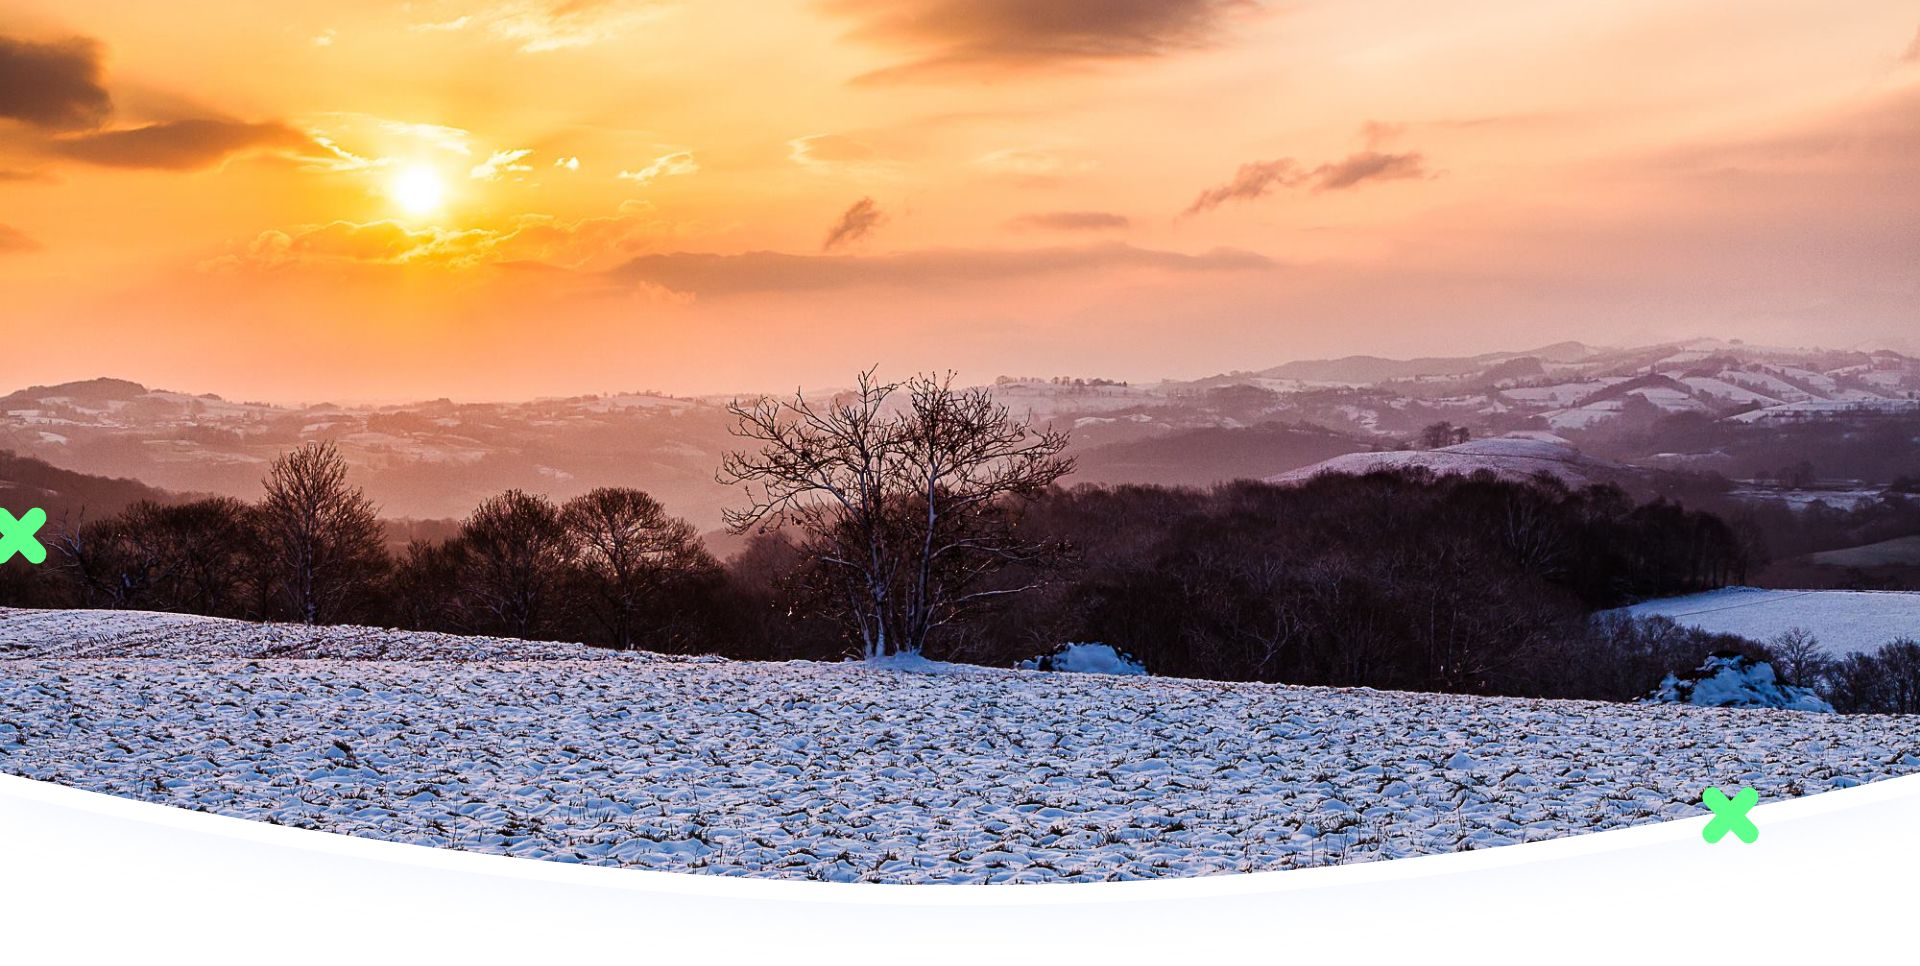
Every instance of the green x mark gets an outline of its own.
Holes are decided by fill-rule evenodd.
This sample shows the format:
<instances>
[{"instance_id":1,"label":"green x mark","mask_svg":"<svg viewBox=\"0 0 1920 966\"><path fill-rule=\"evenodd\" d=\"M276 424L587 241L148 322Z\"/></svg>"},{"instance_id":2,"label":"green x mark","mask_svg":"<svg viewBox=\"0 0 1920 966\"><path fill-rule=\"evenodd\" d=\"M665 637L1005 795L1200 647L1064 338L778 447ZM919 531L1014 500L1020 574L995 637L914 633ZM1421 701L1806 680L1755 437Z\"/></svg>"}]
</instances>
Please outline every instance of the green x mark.
<instances>
[{"instance_id":1,"label":"green x mark","mask_svg":"<svg viewBox=\"0 0 1920 966\"><path fill-rule=\"evenodd\" d=\"M1758 791L1748 788L1741 788L1731 800L1718 787L1708 787L1702 794L1703 803L1715 814L1703 830L1703 837L1707 843L1717 843L1729 830L1745 843L1753 843L1758 837L1758 827L1747 817L1747 813L1759 800Z\"/></svg>"},{"instance_id":2,"label":"green x mark","mask_svg":"<svg viewBox=\"0 0 1920 966\"><path fill-rule=\"evenodd\" d=\"M47 516L43 509L35 507L30 509L20 518L15 518L9 510L0 507L0 564L8 561L17 553L33 564L42 563L46 557L46 549L37 539L35 535L46 522Z\"/></svg>"}]
</instances>

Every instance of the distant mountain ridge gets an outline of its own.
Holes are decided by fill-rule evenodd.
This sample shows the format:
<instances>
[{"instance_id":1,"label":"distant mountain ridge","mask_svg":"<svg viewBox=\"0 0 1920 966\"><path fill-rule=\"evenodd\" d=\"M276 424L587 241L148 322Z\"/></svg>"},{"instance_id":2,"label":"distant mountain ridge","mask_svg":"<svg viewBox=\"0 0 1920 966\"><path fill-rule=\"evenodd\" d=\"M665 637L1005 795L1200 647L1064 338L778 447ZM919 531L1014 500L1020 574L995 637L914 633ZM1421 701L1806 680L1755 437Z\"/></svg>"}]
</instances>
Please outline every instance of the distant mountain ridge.
<instances>
[{"instance_id":1,"label":"distant mountain ridge","mask_svg":"<svg viewBox=\"0 0 1920 966\"><path fill-rule=\"evenodd\" d=\"M1577 342L1569 341L1522 352L1499 352L1463 357L1427 357L1401 360L1374 356L1358 355L1332 359L1294 361L1260 371L1259 375L1271 378L1318 382L1372 383L1428 375L1462 375L1518 359L1533 358L1548 362L1579 362L1598 351Z\"/></svg>"},{"instance_id":2,"label":"distant mountain ridge","mask_svg":"<svg viewBox=\"0 0 1920 966\"><path fill-rule=\"evenodd\" d=\"M1764 436L1769 427L1920 418L1920 362L1896 352L1778 348L1709 339L1608 349L1570 341L1518 352L1401 360L1365 356L1300 362L1195 380L1142 383L1063 377L999 380L992 393L1018 416L1069 430L1081 469L1069 482L1189 485L1272 477L1345 454L1401 449L1433 423L1449 422L1482 439L1514 433L1552 433L1595 453L1585 436L1675 416ZM79 474L138 480L153 489L258 498L261 479L274 457L309 440L334 440L386 517L463 518L480 500L512 487L565 499L597 486L638 486L705 529L739 496L713 479L724 454L735 447L724 395L691 399L648 393L610 393L518 402L458 403L443 399L392 405L273 405L150 388L126 379L101 378L18 389L0 397L0 447ZM1761 445L1730 455L1697 432L1634 457L1672 468L1708 467L1731 474L1753 474L1804 458Z\"/></svg>"}]
</instances>

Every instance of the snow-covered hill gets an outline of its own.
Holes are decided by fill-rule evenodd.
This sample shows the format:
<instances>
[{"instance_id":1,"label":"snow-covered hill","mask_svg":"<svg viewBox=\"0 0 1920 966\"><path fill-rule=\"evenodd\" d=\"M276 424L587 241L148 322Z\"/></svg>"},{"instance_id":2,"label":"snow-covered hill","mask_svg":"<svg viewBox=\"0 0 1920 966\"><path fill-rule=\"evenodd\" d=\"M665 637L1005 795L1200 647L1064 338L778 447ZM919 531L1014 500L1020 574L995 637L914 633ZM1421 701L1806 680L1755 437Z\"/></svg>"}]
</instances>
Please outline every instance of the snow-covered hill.
<instances>
[{"instance_id":1,"label":"snow-covered hill","mask_svg":"<svg viewBox=\"0 0 1920 966\"><path fill-rule=\"evenodd\" d=\"M1273 482L1296 482L1324 474L1362 474L1381 469L1426 468L1440 474L1465 475L1484 470L1504 479L1525 480L1543 472L1575 487L1607 482L1627 483L1644 475L1632 467L1588 456L1565 440L1542 432L1478 440L1432 450L1414 450L1348 454L1269 478Z\"/></svg>"},{"instance_id":2,"label":"snow-covered hill","mask_svg":"<svg viewBox=\"0 0 1920 966\"><path fill-rule=\"evenodd\" d=\"M61 634L60 652L94 658L0 659L0 769L29 778L228 815L383 839L568 862L768 877L901 882L1045 882L1181 876L1322 865L1483 848L1698 814L1704 784L1753 786L1769 801L1920 771L1920 719L1504 699L946 667L938 675L852 664L620 660L432 661L120 658L167 641L212 641L249 631L232 623L136 615L30 615L0 612L0 632L15 640ZM351 630L309 632L308 653L356 652ZM446 643L395 638L390 653L433 655Z\"/></svg>"}]
</instances>

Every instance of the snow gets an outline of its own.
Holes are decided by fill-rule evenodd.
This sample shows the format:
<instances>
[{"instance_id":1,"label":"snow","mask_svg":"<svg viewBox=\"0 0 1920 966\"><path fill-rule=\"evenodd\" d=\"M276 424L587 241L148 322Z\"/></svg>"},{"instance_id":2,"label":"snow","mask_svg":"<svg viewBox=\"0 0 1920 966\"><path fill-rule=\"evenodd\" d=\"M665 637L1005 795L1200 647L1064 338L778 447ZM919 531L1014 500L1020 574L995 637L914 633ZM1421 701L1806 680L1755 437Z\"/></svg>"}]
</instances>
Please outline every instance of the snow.
<instances>
[{"instance_id":1,"label":"snow","mask_svg":"<svg viewBox=\"0 0 1920 966\"><path fill-rule=\"evenodd\" d=\"M434 661L111 657L183 646L196 656L259 651L246 624L159 615L0 613L0 633L20 652L62 654L0 660L0 770L38 780L247 819L429 846L596 865L798 879L971 883L1157 878L1337 864L1477 849L1697 815L1701 782L1748 785L1769 801L1920 771L1920 718L1528 700L962 668L932 675L861 662L776 664L653 658ZM304 629L304 653L389 653L497 653L498 642L464 647L436 635Z\"/></svg>"},{"instance_id":2,"label":"snow","mask_svg":"<svg viewBox=\"0 0 1920 966\"><path fill-rule=\"evenodd\" d=\"M1834 708L1808 688L1780 683L1771 664L1738 654L1718 654L1707 657L1698 669L1684 676L1669 674L1646 702L1658 704L1688 704L1701 707L1736 708L1772 708L1833 714Z\"/></svg>"},{"instance_id":3,"label":"snow","mask_svg":"<svg viewBox=\"0 0 1920 966\"><path fill-rule=\"evenodd\" d=\"M1729 420L1748 423L1758 423L1829 418L1889 416L1920 412L1920 400L1890 399L1848 391L1840 391L1833 394L1835 398L1826 400L1810 400L1773 406L1731 416Z\"/></svg>"},{"instance_id":4,"label":"snow","mask_svg":"<svg viewBox=\"0 0 1920 966\"><path fill-rule=\"evenodd\" d=\"M1087 673L1132 676L1147 675L1145 664L1109 645L1097 643L1069 643L1048 654L1017 664L1020 669L1076 673Z\"/></svg>"},{"instance_id":5,"label":"snow","mask_svg":"<svg viewBox=\"0 0 1920 966\"><path fill-rule=\"evenodd\" d=\"M191 615L123 610L31 610L0 607L0 658L62 659L108 657L187 659L230 658L278 658L403 661L654 660L702 660L670 657L649 652L619 652L580 644L405 631L351 625L320 627L297 624L256 623Z\"/></svg>"},{"instance_id":6,"label":"snow","mask_svg":"<svg viewBox=\"0 0 1920 966\"><path fill-rule=\"evenodd\" d=\"M1681 624L1714 633L1734 634L1763 643L1795 627L1814 633L1828 654L1838 655L1873 650L1899 637L1920 638L1920 593L1850 591L1770 590L1740 587L1648 601L1622 609L1635 617L1662 615Z\"/></svg>"},{"instance_id":7,"label":"snow","mask_svg":"<svg viewBox=\"0 0 1920 966\"><path fill-rule=\"evenodd\" d=\"M1781 403L1781 399L1761 394L1749 388L1732 383L1719 378L1695 376L1687 376L1679 380L1697 392L1708 396L1740 404L1775 405Z\"/></svg>"},{"instance_id":8,"label":"snow","mask_svg":"<svg viewBox=\"0 0 1920 966\"><path fill-rule=\"evenodd\" d=\"M1505 479L1523 480L1543 472L1556 477L1575 487L1620 480L1636 474L1630 467L1586 456L1564 439L1550 434L1534 432L1484 439L1426 451L1415 450L1346 454L1269 478L1269 482L1299 482L1327 473L1364 474L1372 471L1422 467L1440 474L1468 475L1485 469Z\"/></svg>"}]
</instances>

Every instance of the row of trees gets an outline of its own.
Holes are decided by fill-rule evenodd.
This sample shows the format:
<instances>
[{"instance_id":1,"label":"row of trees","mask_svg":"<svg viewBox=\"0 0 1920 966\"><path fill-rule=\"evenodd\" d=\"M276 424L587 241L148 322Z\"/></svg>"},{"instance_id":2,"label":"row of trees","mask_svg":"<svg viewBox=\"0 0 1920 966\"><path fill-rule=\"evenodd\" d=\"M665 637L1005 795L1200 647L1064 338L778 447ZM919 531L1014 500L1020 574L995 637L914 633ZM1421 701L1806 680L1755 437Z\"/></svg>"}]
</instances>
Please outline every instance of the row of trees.
<instances>
[{"instance_id":1,"label":"row of trees","mask_svg":"<svg viewBox=\"0 0 1920 966\"><path fill-rule=\"evenodd\" d=\"M513 490L487 500L462 523L456 536L440 542L415 541L396 559L385 550L383 526L366 495L346 481L346 463L331 443L311 443L275 461L258 504L218 497L176 504L141 501L110 519L65 523L51 539L57 584L39 592L78 606L179 611L221 616L326 623L372 620L407 627L522 636L560 635L625 649L659 638L689 647L698 636L685 621L686 602L720 579L720 568L688 522L668 516L659 503L638 489L600 488L558 505L544 497Z\"/></svg>"},{"instance_id":2,"label":"row of trees","mask_svg":"<svg viewBox=\"0 0 1920 966\"><path fill-rule=\"evenodd\" d=\"M1142 659L1154 673L1233 680L1539 695L1572 689L1598 698L1602 681L1560 681L1568 642L1585 640L1589 613L1636 599L1717 587L1743 575L1747 559L1739 537L1715 518L1663 502L1637 504L1615 486L1572 489L1548 477L1523 482L1415 470L1323 477L1288 487L1247 481L1203 491L1143 487L1085 488L1049 493L1030 508L1025 524L1033 539L1071 540L1077 557L1047 588L998 610L966 639L949 642L955 653L996 664L1051 641L1090 640L1111 643ZM1645 694L1668 668L1662 667L1640 686Z\"/></svg>"},{"instance_id":3,"label":"row of trees","mask_svg":"<svg viewBox=\"0 0 1920 966\"><path fill-rule=\"evenodd\" d=\"M561 502L514 490L482 502L451 537L387 552L376 512L330 443L307 444L274 463L259 503L220 498L180 504L140 503L115 517L62 528L53 543L56 579L23 602L169 610L319 623L356 622L755 658L881 656L903 652L1005 665L1070 640L1104 641L1136 655L1156 674L1239 680L1578 697L1633 698L1654 686L1677 645L1646 646L1643 657L1595 664L1582 655L1640 645L1592 642L1588 613L1636 598L1718 587L1745 574L1746 546L1720 519L1660 501L1640 505L1616 487L1570 488L1549 477L1523 482L1415 471L1320 477L1294 487L1242 482L1207 490L1057 485L1073 468L1065 435L1018 421L984 389L955 389L947 376L884 384L865 373L854 390L825 402L764 400L734 407L735 433L750 445L727 459L719 474L746 494L726 522L749 541L725 567L706 550L694 529L640 490L608 488Z\"/></svg>"}]
</instances>

